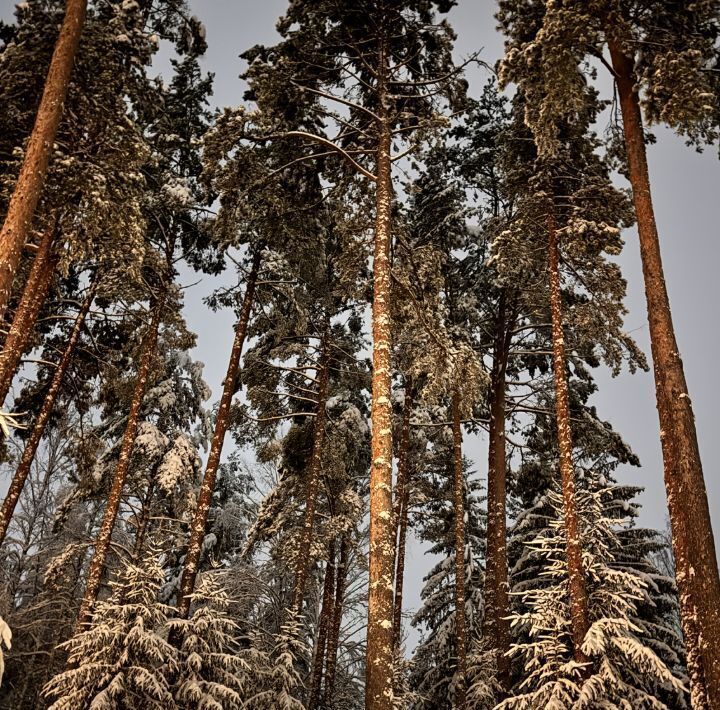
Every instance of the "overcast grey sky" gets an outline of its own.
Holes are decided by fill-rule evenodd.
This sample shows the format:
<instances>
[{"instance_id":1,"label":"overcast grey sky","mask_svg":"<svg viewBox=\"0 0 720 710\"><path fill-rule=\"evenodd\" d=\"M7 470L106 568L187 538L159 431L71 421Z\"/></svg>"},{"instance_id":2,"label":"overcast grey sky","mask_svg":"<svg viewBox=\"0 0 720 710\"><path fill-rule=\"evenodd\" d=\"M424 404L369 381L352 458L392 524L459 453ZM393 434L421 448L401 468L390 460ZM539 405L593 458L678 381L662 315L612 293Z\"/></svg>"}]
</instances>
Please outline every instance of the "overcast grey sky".
<instances>
[{"instance_id":1,"label":"overcast grey sky","mask_svg":"<svg viewBox=\"0 0 720 710\"><path fill-rule=\"evenodd\" d=\"M701 450L717 539L720 528L720 485L717 468L720 460L720 435L716 405L720 397L720 378L715 368L720 342L718 330L718 307L720 303L720 241L717 234L720 223L720 162L715 148L698 155L667 130L657 129L658 144L650 147L650 169L667 279L675 325L697 419ZM644 467L621 472L621 480L644 486L642 524L664 527L666 511L652 373L623 374L613 380L604 369L596 373L601 392L594 399L601 417L608 419L639 455ZM277 37L274 24L287 5L285 0L190 0L194 12L206 25L209 48L202 65L215 74L214 104L220 107L241 104L243 86L238 76L243 67L238 54L256 43L272 43ZM213 391L213 401L218 397L232 338L232 316L228 313L213 314L201 305L201 298L212 290L213 283L208 279L186 291L188 321L199 337L195 357L206 363L205 376ZM483 47L483 59L492 65L502 52L502 37L495 31L494 3L487 0L462 0L450 14L450 22L458 33L457 52L461 57ZM621 261L628 284L626 328L649 355L648 331L636 234L630 229L625 236L627 245ZM428 567L418 546L412 545L409 556L408 605L417 605L421 576ZM468 440L467 455L475 460L477 471L485 471L485 440ZM471 77L471 89L479 89L486 77L478 69ZM0 0L3 18L11 14L13 4L8 0Z\"/></svg>"}]
</instances>

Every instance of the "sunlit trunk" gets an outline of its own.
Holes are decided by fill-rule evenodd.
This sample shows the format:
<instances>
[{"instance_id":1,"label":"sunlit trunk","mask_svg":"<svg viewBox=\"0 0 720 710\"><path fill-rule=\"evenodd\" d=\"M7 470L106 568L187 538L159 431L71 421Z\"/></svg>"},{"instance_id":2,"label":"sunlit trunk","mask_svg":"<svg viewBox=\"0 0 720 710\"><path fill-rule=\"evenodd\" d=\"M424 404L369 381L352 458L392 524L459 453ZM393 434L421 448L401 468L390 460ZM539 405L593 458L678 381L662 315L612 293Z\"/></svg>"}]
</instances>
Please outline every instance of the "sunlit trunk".
<instances>
[{"instance_id":1,"label":"sunlit trunk","mask_svg":"<svg viewBox=\"0 0 720 710\"><path fill-rule=\"evenodd\" d=\"M157 349L158 332L164 305L164 294L153 303L151 311L151 321L143 340L142 349L135 385L117 464L113 477L107 503L101 524L94 543L94 550L88 570L85 589L78 617L79 630L91 619L93 608L97 599L112 534L120 505L137 431L141 406L147 387L152 361Z\"/></svg>"},{"instance_id":2,"label":"sunlit trunk","mask_svg":"<svg viewBox=\"0 0 720 710\"><path fill-rule=\"evenodd\" d=\"M393 538L392 475L393 444L392 439L391 340L391 265L390 261L392 196L391 157L392 134L387 112L388 76L387 40L384 36L380 42L377 70L378 119L376 123L378 132L376 168L376 215L374 236L372 326L373 340L372 413L372 433L370 487L369 576L366 666L366 710L385 710L392 695L393 663L393 570L395 546Z\"/></svg>"},{"instance_id":3,"label":"sunlit trunk","mask_svg":"<svg viewBox=\"0 0 720 710\"><path fill-rule=\"evenodd\" d=\"M582 555L582 547L576 503L575 480L567 371L567 364L563 326L557 227L553 213L548 216L550 305L552 324L552 341L558 445L567 559L572 641L575 660L580 663L587 663L587 658L581 650L589 626L588 601Z\"/></svg>"},{"instance_id":4,"label":"sunlit trunk","mask_svg":"<svg viewBox=\"0 0 720 710\"><path fill-rule=\"evenodd\" d=\"M5 312L10 296L14 278L31 228L33 218L44 184L56 136L85 19L86 9L86 0L66 0L66 11L51 61L34 126L28 142L17 182L9 203L7 213L0 234L0 318Z\"/></svg>"},{"instance_id":5,"label":"sunlit trunk","mask_svg":"<svg viewBox=\"0 0 720 710\"><path fill-rule=\"evenodd\" d=\"M693 411L674 329L660 251L659 239L652 200L641 113L633 73L633 62L616 43L610 42L609 47L619 95L630 181L633 193L644 279L664 467L664 473L676 566L676 574L691 686L693 708L720 708L720 584L714 539Z\"/></svg>"},{"instance_id":6,"label":"sunlit trunk","mask_svg":"<svg viewBox=\"0 0 720 710\"><path fill-rule=\"evenodd\" d=\"M18 306L15 312L11 326L5 339L0 357L0 406L4 403L34 330L40 312L47 298L52 282L57 261L51 252L57 226L54 219L45 230L36 254Z\"/></svg>"},{"instance_id":7,"label":"sunlit trunk","mask_svg":"<svg viewBox=\"0 0 720 710\"><path fill-rule=\"evenodd\" d=\"M88 292L76 317L71 333L59 362L58 363L29 438L25 446L17 468L11 482L0 512L0 546L3 542L11 519L25 483L30 473L31 467L49 419L54 409L55 403L74 353L85 322L86 317L92 303L98 281L94 281Z\"/></svg>"},{"instance_id":8,"label":"sunlit trunk","mask_svg":"<svg viewBox=\"0 0 720 710\"><path fill-rule=\"evenodd\" d=\"M240 315L235 330L235 335L224 381L222 394L216 417L214 430L204 476L198 495L198 501L190 527L190 533L177 600L178 613L181 618L187 618L190 610L190 596L194 591L206 528L225 437L230 419L232 400L235 393L241 357L254 298L260 264L260 251L254 257L247 283Z\"/></svg>"}]
</instances>

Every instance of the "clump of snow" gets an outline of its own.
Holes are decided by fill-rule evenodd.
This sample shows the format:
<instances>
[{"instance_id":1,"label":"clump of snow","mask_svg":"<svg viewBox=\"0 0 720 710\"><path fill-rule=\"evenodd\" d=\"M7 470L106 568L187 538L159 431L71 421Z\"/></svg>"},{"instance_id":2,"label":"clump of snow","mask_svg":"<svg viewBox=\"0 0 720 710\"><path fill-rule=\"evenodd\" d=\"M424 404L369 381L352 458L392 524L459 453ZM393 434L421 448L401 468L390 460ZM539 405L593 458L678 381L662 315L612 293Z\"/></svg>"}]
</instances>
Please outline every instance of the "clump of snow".
<instances>
[{"instance_id":1,"label":"clump of snow","mask_svg":"<svg viewBox=\"0 0 720 710\"><path fill-rule=\"evenodd\" d=\"M165 455L157 471L157 482L163 491L170 493L179 482L186 478L192 478L199 469L201 464L197 451L187 437L180 435L174 441L172 447Z\"/></svg>"},{"instance_id":2,"label":"clump of snow","mask_svg":"<svg viewBox=\"0 0 720 710\"><path fill-rule=\"evenodd\" d=\"M12 633L11 629L2 617L0 615L0 681L1 683L4 672L4 660L3 645L9 650L11 649Z\"/></svg>"}]
</instances>

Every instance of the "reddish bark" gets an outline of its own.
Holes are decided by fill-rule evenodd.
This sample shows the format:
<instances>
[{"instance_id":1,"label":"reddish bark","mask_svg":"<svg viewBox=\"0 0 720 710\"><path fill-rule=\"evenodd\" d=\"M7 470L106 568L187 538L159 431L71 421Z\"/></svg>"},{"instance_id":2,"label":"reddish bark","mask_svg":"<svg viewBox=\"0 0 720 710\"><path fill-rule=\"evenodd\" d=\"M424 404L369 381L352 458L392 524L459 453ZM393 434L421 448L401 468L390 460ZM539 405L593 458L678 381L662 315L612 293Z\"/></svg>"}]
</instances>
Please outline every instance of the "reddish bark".
<instances>
[{"instance_id":1,"label":"reddish bark","mask_svg":"<svg viewBox=\"0 0 720 710\"><path fill-rule=\"evenodd\" d=\"M570 424L569 391L566 368L567 362L563 327L557 227L553 213L548 216L550 305L552 324L552 342L556 403L556 413L561 481L568 571L571 624L574 658L578 663L587 663L587 658L581 648L589 627L588 601L582 557L582 547L576 503L572 434Z\"/></svg>"},{"instance_id":2,"label":"reddish bark","mask_svg":"<svg viewBox=\"0 0 720 710\"><path fill-rule=\"evenodd\" d=\"M328 635L334 614L335 574L335 544L333 540L329 546L323 590L322 606L318 626L310 685L310 692L307 706L309 710L316 710L320 697L323 668L325 664L327 641Z\"/></svg>"},{"instance_id":3,"label":"reddish bark","mask_svg":"<svg viewBox=\"0 0 720 710\"><path fill-rule=\"evenodd\" d=\"M69 84L72 69L86 15L86 0L66 0L66 11L51 61L34 126L30 136L16 186L11 197L0 235L0 317L5 313L22 251L27 241L33 217L44 185L48 167Z\"/></svg>"},{"instance_id":4,"label":"reddish bark","mask_svg":"<svg viewBox=\"0 0 720 710\"><path fill-rule=\"evenodd\" d=\"M642 120L633 68L633 59L625 55L619 45L611 41L609 48L619 96L628 165L637 222L645 289L663 457L665 482L671 525L682 621L689 666L693 707L720 708L720 580L711 521L693 411L674 329L664 274L657 228L652 200Z\"/></svg>"},{"instance_id":5,"label":"reddish bark","mask_svg":"<svg viewBox=\"0 0 720 710\"><path fill-rule=\"evenodd\" d=\"M177 600L179 618L188 618L191 600L190 596L194 590L207 523L225 436L229 424L232 400L235 393L241 357L254 298L260 264L260 251L254 257L247 283L240 316L235 329L235 335L228 364L205 472L200 488L197 505L190 528L190 534Z\"/></svg>"},{"instance_id":6,"label":"reddish bark","mask_svg":"<svg viewBox=\"0 0 720 710\"><path fill-rule=\"evenodd\" d=\"M395 531L397 542L396 551L394 605L393 616L393 650L396 655L402 639L402 616L404 573L410 484L409 467L410 431L410 420L413 404L412 380L408 377L405 382L405 394L403 406L403 417L398 456L398 468L394 506Z\"/></svg>"},{"instance_id":7,"label":"reddish bark","mask_svg":"<svg viewBox=\"0 0 720 710\"><path fill-rule=\"evenodd\" d=\"M28 475L47 423L52 412L66 373L71 361L87 315L94 297L98 281L94 281L90 288L76 317L74 325L61 358L56 368L31 434L26 444L0 511L0 546L3 542L12 516Z\"/></svg>"},{"instance_id":8,"label":"reddish bark","mask_svg":"<svg viewBox=\"0 0 720 710\"><path fill-rule=\"evenodd\" d=\"M317 401L313 434L313 446L308 471L308 478L306 488L306 497L302 531L298 551L293 593L292 609L296 615L300 613L304 598L311 557L311 550L314 533L315 512L317 497L322 471L322 457L324 446L326 422L326 404L328 393L329 369L329 347L327 332L323 337L322 352L317 375L318 384Z\"/></svg>"},{"instance_id":9,"label":"reddish bark","mask_svg":"<svg viewBox=\"0 0 720 710\"><path fill-rule=\"evenodd\" d=\"M339 558L336 573L335 600L334 598L332 624L328 635L326 657L326 667L322 703L321 707L330 707L332 703L337 665L337 657L339 645L346 582L348 569L349 539L346 533L341 539Z\"/></svg>"},{"instance_id":10,"label":"reddish bark","mask_svg":"<svg viewBox=\"0 0 720 710\"><path fill-rule=\"evenodd\" d=\"M373 341L372 418L369 543L369 577L366 667L366 710L385 710L392 696L393 664L393 571L395 546L393 538L392 501L392 462L393 458L391 384L391 266L390 262L392 185L391 162L392 128L387 114L388 74L387 39L383 36L380 42L377 69L377 108L376 211L374 237L372 323Z\"/></svg>"},{"instance_id":11,"label":"reddish bark","mask_svg":"<svg viewBox=\"0 0 720 710\"><path fill-rule=\"evenodd\" d=\"M493 354L489 400L490 419L489 424L488 476L487 493L487 548L486 555L484 636L495 653L497 668L497 679L502 689L508 690L510 665L507 653L510 647L508 568L507 564L506 495L506 453L505 430L506 371L509 354L513 318L507 315L504 293L500 295Z\"/></svg>"},{"instance_id":12,"label":"reddish bark","mask_svg":"<svg viewBox=\"0 0 720 710\"><path fill-rule=\"evenodd\" d=\"M467 634L465 578L465 490L463 468L462 451L461 400L459 391L455 389L452 399L453 463L453 487L455 566L455 617L456 651L457 656L455 706L456 710L463 710L466 706Z\"/></svg>"},{"instance_id":13,"label":"reddish bark","mask_svg":"<svg viewBox=\"0 0 720 710\"><path fill-rule=\"evenodd\" d=\"M6 337L0 357L0 406L5 401L31 337L40 311L47 297L52 281L57 260L51 252L57 224L53 220L44 233L37 252L9 331Z\"/></svg>"},{"instance_id":14,"label":"reddish bark","mask_svg":"<svg viewBox=\"0 0 720 710\"><path fill-rule=\"evenodd\" d=\"M78 628L81 628L90 620L100 587L101 579L129 467L132 451L136 436L141 405L146 391L152 362L156 349L158 332L164 304L164 297L160 297L153 305L150 324L144 337L138 371L125 430L123 436L118 461L112 481L107 503L99 531L95 539L93 555L89 566L85 589L78 616Z\"/></svg>"}]
</instances>

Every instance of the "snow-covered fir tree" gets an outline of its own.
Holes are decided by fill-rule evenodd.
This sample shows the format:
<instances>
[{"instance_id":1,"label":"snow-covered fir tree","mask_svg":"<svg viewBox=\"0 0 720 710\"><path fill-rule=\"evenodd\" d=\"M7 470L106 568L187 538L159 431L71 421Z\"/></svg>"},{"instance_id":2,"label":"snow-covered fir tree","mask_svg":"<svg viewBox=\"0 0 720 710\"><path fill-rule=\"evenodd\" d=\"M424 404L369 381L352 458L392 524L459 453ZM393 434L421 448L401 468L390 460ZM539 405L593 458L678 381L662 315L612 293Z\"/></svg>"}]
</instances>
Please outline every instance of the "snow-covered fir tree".
<instances>
[{"instance_id":1,"label":"snow-covered fir tree","mask_svg":"<svg viewBox=\"0 0 720 710\"><path fill-rule=\"evenodd\" d=\"M452 706L455 696L456 655L454 579L455 571L454 534L454 509L448 471L451 467L452 442L447 435L438 434L432 444L432 450L427 455L417 476L416 492L417 501L413 515L415 519L415 534L429 545L427 553L439 558L425 578L421 593L422 605L414 614L411 623L421 631L421 640L411 658L409 686L418 695L411 707L428 709ZM485 514L480 483L465 460L464 467L466 479L466 542L465 557L467 634L471 642L478 642L483 612L482 598L485 537Z\"/></svg>"}]
</instances>

